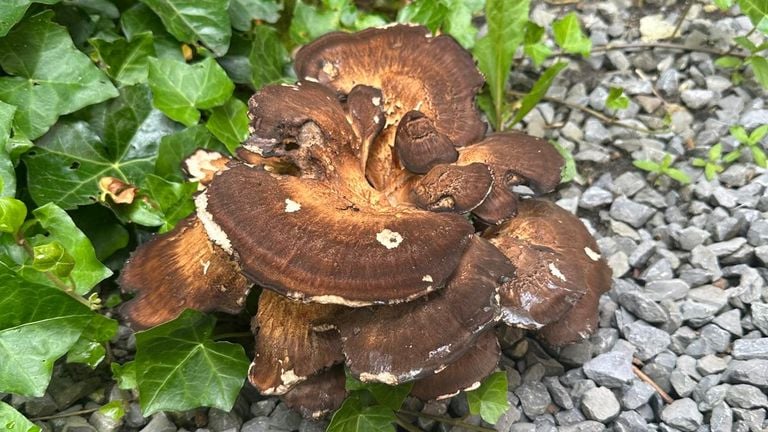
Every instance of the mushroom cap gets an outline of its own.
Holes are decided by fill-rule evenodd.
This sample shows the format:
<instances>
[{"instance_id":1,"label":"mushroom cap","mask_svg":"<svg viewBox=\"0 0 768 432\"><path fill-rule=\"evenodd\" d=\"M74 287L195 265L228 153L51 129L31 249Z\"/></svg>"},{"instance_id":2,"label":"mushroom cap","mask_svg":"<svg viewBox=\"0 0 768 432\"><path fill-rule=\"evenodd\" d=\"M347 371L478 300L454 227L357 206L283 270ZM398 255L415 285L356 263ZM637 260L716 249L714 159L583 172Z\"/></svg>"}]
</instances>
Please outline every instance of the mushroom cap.
<instances>
[{"instance_id":1,"label":"mushroom cap","mask_svg":"<svg viewBox=\"0 0 768 432\"><path fill-rule=\"evenodd\" d=\"M237 314L242 308L251 284L240 274L238 265L224 250L210 241L202 224L196 217L191 216L178 223L172 231L158 236L138 247L121 271L119 283L125 293L137 293L134 298L121 306L121 312L135 329L143 329L164 323L173 319L186 309L194 309L205 312L218 311Z\"/></svg>"},{"instance_id":2,"label":"mushroom cap","mask_svg":"<svg viewBox=\"0 0 768 432\"><path fill-rule=\"evenodd\" d=\"M494 181L489 192L484 200L472 210L472 214L488 225L497 225L514 217L517 213L519 198L517 194L513 192L507 187L499 184Z\"/></svg>"},{"instance_id":3,"label":"mushroom cap","mask_svg":"<svg viewBox=\"0 0 768 432\"><path fill-rule=\"evenodd\" d=\"M485 200L490 192L493 184L493 180L487 165L475 163L463 166L449 165L439 165L434 167L424 176L418 179L410 189L411 198L418 207L435 212L449 211L459 213L465 213L473 210Z\"/></svg>"},{"instance_id":4,"label":"mushroom cap","mask_svg":"<svg viewBox=\"0 0 768 432\"><path fill-rule=\"evenodd\" d=\"M444 370L416 381L411 391L411 395L424 401L445 399L454 396L463 390L471 390L477 388L482 380L489 375L496 369L501 353L497 337L493 330L488 330L479 336L474 346L466 351L461 357L446 366Z\"/></svg>"},{"instance_id":5,"label":"mushroom cap","mask_svg":"<svg viewBox=\"0 0 768 432\"><path fill-rule=\"evenodd\" d=\"M473 228L467 220L459 215L447 213L433 213L409 208L382 208L356 203L325 183L317 180L275 175L243 165L236 165L218 175L208 188L197 197L198 212L212 238L217 239L239 253L243 273L260 285L292 298L308 301L359 306L407 301L443 287L457 265L470 241Z\"/></svg>"},{"instance_id":6,"label":"mushroom cap","mask_svg":"<svg viewBox=\"0 0 768 432\"><path fill-rule=\"evenodd\" d=\"M256 338L255 355L249 370L249 381L263 394L284 394L294 386L323 370L344 361L339 336L335 331L316 331L317 324L338 313L340 307L333 305L309 304L299 303L265 289L259 299L258 311L252 322L252 328Z\"/></svg>"},{"instance_id":7,"label":"mushroom cap","mask_svg":"<svg viewBox=\"0 0 768 432\"><path fill-rule=\"evenodd\" d=\"M610 270L596 251L598 245L578 218L555 204L548 201L529 199L520 202L518 216L506 222L491 234L490 241L506 255L514 258L517 269L517 275L500 289L503 320L510 325L536 329L559 319L576 305L585 293L593 289L603 292L610 287Z\"/></svg>"},{"instance_id":8,"label":"mushroom cap","mask_svg":"<svg viewBox=\"0 0 768 432\"><path fill-rule=\"evenodd\" d=\"M338 409L342 404L347 394L345 386L346 380L343 365L337 365L311 377L305 381L298 384L281 397L288 407L297 410L305 418L319 419Z\"/></svg>"},{"instance_id":9,"label":"mushroom cap","mask_svg":"<svg viewBox=\"0 0 768 432\"><path fill-rule=\"evenodd\" d=\"M410 111L404 115L398 124L394 147L402 166L412 173L424 174L437 165L451 163L457 160L459 154L449 138L437 131L431 120L419 111Z\"/></svg>"},{"instance_id":10,"label":"mushroom cap","mask_svg":"<svg viewBox=\"0 0 768 432\"><path fill-rule=\"evenodd\" d=\"M353 150L361 162L361 168L364 172L370 146L385 126L385 116L383 110L382 95L379 89L364 85L356 85L346 97L345 106L349 122L352 126L359 139L353 145Z\"/></svg>"},{"instance_id":11,"label":"mushroom cap","mask_svg":"<svg viewBox=\"0 0 768 432\"><path fill-rule=\"evenodd\" d=\"M514 268L505 256L484 239L475 236L448 284L444 289L425 298L398 305L355 309L345 312L332 322L340 332L347 365L351 374L365 382L376 381L392 385L420 378L432 374L455 360L472 347L478 335L495 323L499 314L496 290L503 283L514 275Z\"/></svg>"}]
</instances>

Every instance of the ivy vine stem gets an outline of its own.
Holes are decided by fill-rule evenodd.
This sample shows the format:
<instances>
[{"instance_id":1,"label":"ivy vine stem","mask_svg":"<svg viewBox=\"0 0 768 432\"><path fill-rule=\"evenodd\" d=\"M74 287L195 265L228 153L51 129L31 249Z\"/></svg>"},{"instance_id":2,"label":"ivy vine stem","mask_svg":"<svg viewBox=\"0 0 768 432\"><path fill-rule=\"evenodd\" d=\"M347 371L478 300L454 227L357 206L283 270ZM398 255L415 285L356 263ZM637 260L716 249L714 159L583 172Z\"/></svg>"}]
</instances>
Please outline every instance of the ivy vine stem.
<instances>
[{"instance_id":1,"label":"ivy vine stem","mask_svg":"<svg viewBox=\"0 0 768 432\"><path fill-rule=\"evenodd\" d=\"M88 409L81 410L55 414L52 415L33 418L29 419L32 421L41 421L69 417L92 413L99 410L101 408L92 408Z\"/></svg>"},{"instance_id":2,"label":"ivy vine stem","mask_svg":"<svg viewBox=\"0 0 768 432\"><path fill-rule=\"evenodd\" d=\"M404 409L400 409L397 413L414 416L437 421L442 423L461 427L470 431L483 432L496 432L495 429L470 424L460 419L451 418Z\"/></svg>"}]
</instances>

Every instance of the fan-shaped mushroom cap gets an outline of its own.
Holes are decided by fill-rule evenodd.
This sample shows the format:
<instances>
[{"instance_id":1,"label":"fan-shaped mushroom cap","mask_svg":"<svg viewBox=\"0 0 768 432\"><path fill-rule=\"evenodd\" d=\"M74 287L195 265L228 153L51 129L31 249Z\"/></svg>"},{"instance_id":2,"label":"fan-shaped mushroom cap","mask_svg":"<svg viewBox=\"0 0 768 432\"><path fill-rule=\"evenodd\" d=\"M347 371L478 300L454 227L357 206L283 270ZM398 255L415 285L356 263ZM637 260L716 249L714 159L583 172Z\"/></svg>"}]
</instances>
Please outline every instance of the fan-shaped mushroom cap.
<instances>
[{"instance_id":1,"label":"fan-shaped mushroom cap","mask_svg":"<svg viewBox=\"0 0 768 432\"><path fill-rule=\"evenodd\" d=\"M121 306L121 312L136 329L148 328L172 320L187 308L206 312L213 311L236 313L241 310L251 284L240 274L238 266L225 251L210 241L200 221L193 216L179 222L172 231L158 236L140 246L132 255L121 272L119 282L124 292L136 292L136 297Z\"/></svg>"},{"instance_id":2,"label":"fan-shaped mushroom cap","mask_svg":"<svg viewBox=\"0 0 768 432\"><path fill-rule=\"evenodd\" d=\"M478 237L473 237L472 241L447 286L432 296L400 305L375 307L349 310L334 322L341 335L347 365L351 373L362 381L376 381L392 385L420 378L433 373L456 359L472 346L478 335L496 322L499 313L496 289L514 275L514 268L506 257L486 241Z\"/></svg>"},{"instance_id":3,"label":"fan-shaped mushroom cap","mask_svg":"<svg viewBox=\"0 0 768 432\"><path fill-rule=\"evenodd\" d=\"M262 170L240 165L219 174L211 185L197 197L198 212L212 238L239 253L243 272L258 284L293 298L322 303L336 303L351 306L392 303L410 300L442 287L453 272L469 242L473 229L466 219L456 214L427 212L415 209L373 207L363 203L359 204L325 182L286 176L275 176Z\"/></svg>"},{"instance_id":4,"label":"fan-shaped mushroom cap","mask_svg":"<svg viewBox=\"0 0 768 432\"><path fill-rule=\"evenodd\" d=\"M295 56L295 68L298 78L314 79L346 95L357 85L362 84L381 89L385 112L387 116L386 127L372 147L369 163L368 177L378 189L384 189L390 177L396 174L391 161L396 127L406 112L417 109L433 120L436 130L450 139L454 145L461 146L474 142L484 135L486 126L480 118L474 100L484 81L468 52L449 36L444 35L432 37L428 29L421 26L397 25L384 28L371 28L352 34L336 32L328 34L301 48Z\"/></svg>"},{"instance_id":5,"label":"fan-shaped mushroom cap","mask_svg":"<svg viewBox=\"0 0 768 432\"><path fill-rule=\"evenodd\" d=\"M517 194L511 191L508 187L499 185L494 181L490 190L486 198L471 212L479 219L489 225L497 225L515 216L517 213L519 198Z\"/></svg>"},{"instance_id":6,"label":"fan-shaped mushroom cap","mask_svg":"<svg viewBox=\"0 0 768 432\"><path fill-rule=\"evenodd\" d=\"M355 153L361 161L361 169L364 173L369 151L369 149L375 139L384 127L386 119L383 110L382 95L380 90L366 85L357 85L351 90L346 99L345 106L349 121L359 139L353 145L353 149Z\"/></svg>"},{"instance_id":7,"label":"fan-shaped mushroom cap","mask_svg":"<svg viewBox=\"0 0 768 432\"><path fill-rule=\"evenodd\" d=\"M447 211L459 213L465 213L473 210L485 200L491 190L493 182L488 166L478 163L463 166L449 165L439 165L433 168L424 176L415 181L413 186L408 189L415 204L421 208L435 212Z\"/></svg>"},{"instance_id":8,"label":"fan-shaped mushroom cap","mask_svg":"<svg viewBox=\"0 0 768 432\"><path fill-rule=\"evenodd\" d=\"M398 124L394 147L402 166L412 173L425 174L432 168L439 164L453 163L458 157L458 153L449 138L437 131L431 120L419 111L410 111L404 115Z\"/></svg>"},{"instance_id":9,"label":"fan-shaped mushroom cap","mask_svg":"<svg viewBox=\"0 0 768 432\"><path fill-rule=\"evenodd\" d=\"M496 369L501 353L497 337L493 330L488 330L479 336L474 346L469 349L459 358L445 367L445 369L415 382L410 394L424 401L445 399L454 396L463 390L472 390L478 387L483 379L489 375Z\"/></svg>"},{"instance_id":10,"label":"fan-shaped mushroom cap","mask_svg":"<svg viewBox=\"0 0 768 432\"><path fill-rule=\"evenodd\" d=\"M551 202L531 199L521 201L517 217L503 224L490 238L491 242L508 256L514 257L517 268L516 277L503 286L500 292L503 312L502 319L510 325L536 329L557 320L574 307L586 292L593 289L602 292L609 288L610 278L607 284L604 275L610 275L610 271L597 252L597 244L578 218Z\"/></svg>"},{"instance_id":11,"label":"fan-shaped mushroom cap","mask_svg":"<svg viewBox=\"0 0 768 432\"><path fill-rule=\"evenodd\" d=\"M336 410L341 406L346 396L344 369L342 365L337 365L310 378L294 387L281 397L288 407L298 410L305 418L319 419Z\"/></svg>"},{"instance_id":12,"label":"fan-shaped mushroom cap","mask_svg":"<svg viewBox=\"0 0 768 432\"><path fill-rule=\"evenodd\" d=\"M344 361L339 336L335 331L316 331L316 325L337 313L340 307L335 305L303 304L294 301L265 289L259 299L258 311L252 322L253 332L257 334L254 359L249 369L249 381L263 394L284 394L294 386L323 370Z\"/></svg>"}]
</instances>

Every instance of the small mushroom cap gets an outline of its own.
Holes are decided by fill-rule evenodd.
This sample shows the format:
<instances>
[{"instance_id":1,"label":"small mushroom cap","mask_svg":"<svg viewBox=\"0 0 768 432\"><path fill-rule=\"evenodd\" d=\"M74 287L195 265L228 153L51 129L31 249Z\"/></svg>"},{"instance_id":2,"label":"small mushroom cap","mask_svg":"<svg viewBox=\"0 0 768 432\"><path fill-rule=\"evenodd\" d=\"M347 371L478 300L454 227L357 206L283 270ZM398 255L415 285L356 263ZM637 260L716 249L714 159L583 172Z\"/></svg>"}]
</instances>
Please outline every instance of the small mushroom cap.
<instances>
[{"instance_id":1,"label":"small mushroom cap","mask_svg":"<svg viewBox=\"0 0 768 432\"><path fill-rule=\"evenodd\" d=\"M496 335L493 330L488 330L479 336L474 346L469 349L459 358L446 366L444 370L416 381L411 391L411 395L424 401L445 399L454 396L462 390L476 389L480 382L495 370L498 364L501 352Z\"/></svg>"},{"instance_id":2,"label":"small mushroom cap","mask_svg":"<svg viewBox=\"0 0 768 432\"><path fill-rule=\"evenodd\" d=\"M472 211L474 215L484 222L489 225L497 225L515 216L517 212L519 197L507 187L494 181L492 185L491 189L485 199Z\"/></svg>"},{"instance_id":3,"label":"small mushroom cap","mask_svg":"<svg viewBox=\"0 0 768 432\"><path fill-rule=\"evenodd\" d=\"M508 259L488 242L475 236L447 286L442 290L426 298L395 306L383 306L350 310L339 317L334 323L341 335L347 365L351 374L366 382L374 381L393 385L427 376L456 359L473 346L477 336L495 323L499 313L496 295L497 288L505 281L514 276L514 268Z\"/></svg>"},{"instance_id":4,"label":"small mushroom cap","mask_svg":"<svg viewBox=\"0 0 768 432\"><path fill-rule=\"evenodd\" d=\"M304 304L289 300L285 297L265 289L261 294L257 313L252 322L253 331L256 336L255 356L249 370L249 380L263 395L284 394L294 386L323 370L344 361L339 336L335 331L315 331L316 323L327 319L339 312L339 307L334 305Z\"/></svg>"},{"instance_id":5,"label":"small mushroom cap","mask_svg":"<svg viewBox=\"0 0 768 432\"><path fill-rule=\"evenodd\" d=\"M476 162L482 162L489 166L494 176L494 181L501 185L511 187L526 182L537 194L546 193L554 189L560 182L564 160L555 147L543 139L516 132L492 134L476 144L460 149L458 164L463 165Z\"/></svg>"},{"instance_id":6,"label":"small mushroom cap","mask_svg":"<svg viewBox=\"0 0 768 432\"><path fill-rule=\"evenodd\" d=\"M135 329L143 329L164 323L173 319L186 309L196 309L204 312L217 311L237 313L241 310L251 285L241 274L238 266L227 253L210 241L200 221L193 216L179 222L172 231L158 236L143 244L133 253L120 274L119 283L123 291L128 293L135 292L136 296L121 307L121 312Z\"/></svg>"},{"instance_id":7,"label":"small mushroom cap","mask_svg":"<svg viewBox=\"0 0 768 432\"><path fill-rule=\"evenodd\" d=\"M343 190L336 190L320 181L275 175L239 164L220 174L198 199L198 212L210 225L209 233L220 231L233 249L239 253L244 273L259 284L293 298L308 301L359 306L407 301L443 287L460 260L473 232L471 224L460 215L399 208L376 208L350 201Z\"/></svg>"},{"instance_id":8,"label":"small mushroom cap","mask_svg":"<svg viewBox=\"0 0 768 432\"><path fill-rule=\"evenodd\" d=\"M386 121L383 109L382 95L380 90L366 85L356 85L347 96L345 106L349 121L360 140L353 142L353 150L360 160L362 169L364 172L370 145L383 129Z\"/></svg>"},{"instance_id":9,"label":"small mushroom cap","mask_svg":"<svg viewBox=\"0 0 768 432\"><path fill-rule=\"evenodd\" d=\"M424 176L419 179L411 189L412 198L416 205L424 209L436 212L447 211L459 213L465 213L474 209L483 202L490 193L493 182L489 169L483 164L476 163L464 166L448 165L439 165L433 168Z\"/></svg>"},{"instance_id":10,"label":"small mushroom cap","mask_svg":"<svg viewBox=\"0 0 768 432\"><path fill-rule=\"evenodd\" d=\"M585 293L592 289L603 292L610 287L610 271L597 252L597 244L579 219L555 204L547 201L532 199L520 201L518 216L502 225L489 240L508 256L514 257L518 274L500 290L503 313L502 318L510 325L536 329L559 319L576 305ZM604 286L607 274L608 286Z\"/></svg>"},{"instance_id":11,"label":"small mushroom cap","mask_svg":"<svg viewBox=\"0 0 768 432\"><path fill-rule=\"evenodd\" d=\"M297 410L304 418L320 419L337 410L342 404L347 394L345 387L346 380L343 365L337 365L316 375L297 385L283 395L282 399L288 407Z\"/></svg>"},{"instance_id":12,"label":"small mushroom cap","mask_svg":"<svg viewBox=\"0 0 768 432\"><path fill-rule=\"evenodd\" d=\"M437 130L429 118L419 111L410 111L404 115L397 127L395 142L395 150L402 166L412 173L424 174L437 165L451 163L457 160L458 153L451 141Z\"/></svg>"}]
</instances>

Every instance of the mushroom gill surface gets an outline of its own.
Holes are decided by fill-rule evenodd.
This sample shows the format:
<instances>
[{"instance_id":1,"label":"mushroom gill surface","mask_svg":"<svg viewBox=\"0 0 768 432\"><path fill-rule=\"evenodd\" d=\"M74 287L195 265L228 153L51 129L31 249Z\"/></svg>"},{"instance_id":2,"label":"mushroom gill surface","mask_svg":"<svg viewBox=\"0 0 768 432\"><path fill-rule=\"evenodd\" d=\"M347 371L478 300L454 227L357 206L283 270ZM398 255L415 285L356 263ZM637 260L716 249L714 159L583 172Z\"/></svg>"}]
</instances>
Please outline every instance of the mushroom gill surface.
<instances>
[{"instance_id":1,"label":"mushroom gill surface","mask_svg":"<svg viewBox=\"0 0 768 432\"><path fill-rule=\"evenodd\" d=\"M250 134L233 160L207 164L209 157L199 153L197 164L187 164L189 174L205 181L205 188L195 197L196 213L172 232L158 236L138 249L120 278L125 291L138 293L125 307L126 317L140 328L169 320L186 307L237 312L251 283L263 288L253 326L257 344L248 379L263 394L278 394L306 416L314 417L337 408L344 396L342 362L352 376L364 381L394 384L415 380L414 395L426 399L443 397L473 386L494 370L500 353L493 327L500 322L537 331L538 338L554 346L577 341L594 330L597 300L610 285L610 271L597 252L595 241L577 218L548 201L520 198L512 188L527 184L536 195L548 193L558 185L564 160L549 142L512 131L487 135L474 100L484 82L470 54L448 35L432 36L424 26L397 25L352 33L330 33L298 50L295 58L298 83L264 86L249 101ZM171 275L157 283L142 274L153 269ZM200 278L199 259L211 262Z\"/></svg>"}]
</instances>

